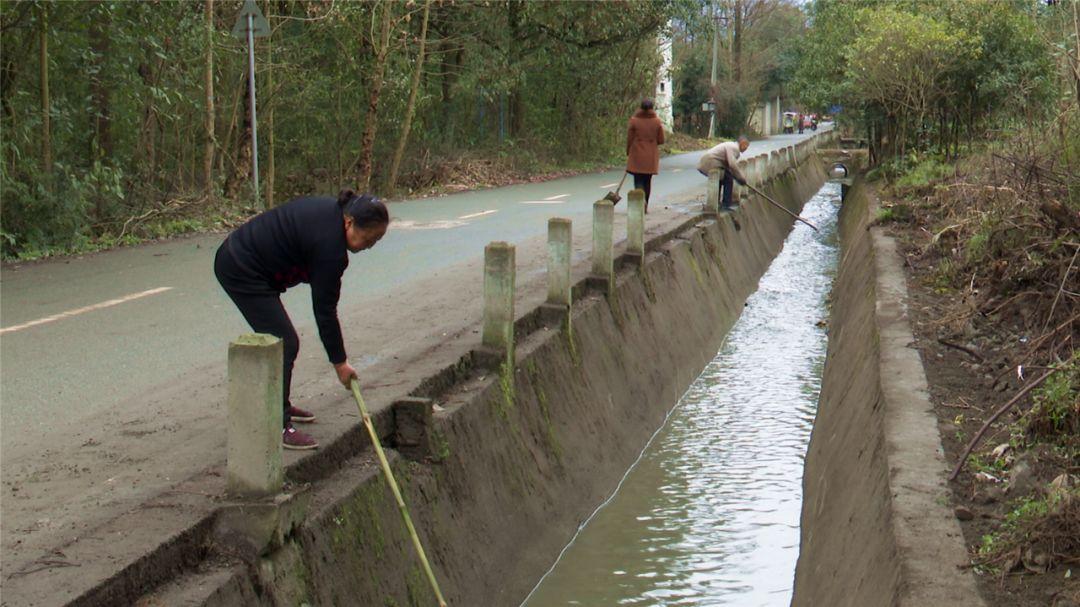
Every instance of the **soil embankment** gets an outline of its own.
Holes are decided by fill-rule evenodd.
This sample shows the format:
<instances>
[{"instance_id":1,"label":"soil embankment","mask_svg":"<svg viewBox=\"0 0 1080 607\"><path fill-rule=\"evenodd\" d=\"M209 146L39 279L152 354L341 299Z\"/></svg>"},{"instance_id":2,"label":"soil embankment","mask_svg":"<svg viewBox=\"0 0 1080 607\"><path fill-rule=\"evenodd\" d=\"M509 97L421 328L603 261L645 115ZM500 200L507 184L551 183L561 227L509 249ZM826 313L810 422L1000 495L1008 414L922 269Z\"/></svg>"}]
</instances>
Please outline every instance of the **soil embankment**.
<instances>
[{"instance_id":1,"label":"soil embankment","mask_svg":"<svg viewBox=\"0 0 1080 607\"><path fill-rule=\"evenodd\" d=\"M516 605L552 561L580 523L610 492L672 405L714 354L790 229L792 219L760 200L753 199L733 216L689 217L678 229L652 238L640 266L633 257L621 257L615 288L606 296L584 281L576 285L571 329L547 322L537 310L518 317L517 363L510 374L488 369L472 354L415 390L415 395L434 399L440 406L430 425L433 453L423 461L411 461L391 451L392 463L449 603L457 605ZM364 453L342 463L338 471L312 485L303 524L285 527L273 550L242 562L213 549L204 560L142 597L151 604L344 604L387 605L430 604L431 598L392 499ZM772 196L795 210L819 188L825 177L821 164L814 157L766 185ZM131 601L102 588L84 604Z\"/></svg>"},{"instance_id":2,"label":"soil embankment","mask_svg":"<svg viewBox=\"0 0 1080 607\"><path fill-rule=\"evenodd\" d=\"M961 531L950 508L937 422L927 397L926 381L909 326L904 278L894 241L870 226L872 199L860 181L848 193L841 215L842 259L832 298L829 345L821 398L805 467L801 550L795 578L793 605L871 606L876 605L925 605L982 606L972 574L957 567L967 562Z\"/></svg>"}]
</instances>

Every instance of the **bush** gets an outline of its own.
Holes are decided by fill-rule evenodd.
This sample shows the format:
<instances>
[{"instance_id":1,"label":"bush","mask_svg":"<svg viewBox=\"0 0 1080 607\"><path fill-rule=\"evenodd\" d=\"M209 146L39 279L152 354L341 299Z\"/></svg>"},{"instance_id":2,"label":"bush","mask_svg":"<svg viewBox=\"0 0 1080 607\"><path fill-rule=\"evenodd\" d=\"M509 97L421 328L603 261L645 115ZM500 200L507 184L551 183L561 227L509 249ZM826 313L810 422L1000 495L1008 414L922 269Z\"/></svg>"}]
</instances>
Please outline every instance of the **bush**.
<instances>
[{"instance_id":1,"label":"bush","mask_svg":"<svg viewBox=\"0 0 1080 607\"><path fill-rule=\"evenodd\" d=\"M4 258L30 258L76 250L86 247L93 237L91 211L100 212L107 216L119 209L124 199L121 170L97 162L87 171L81 174L58 162L51 177L34 167L21 167L17 176L6 168L0 169L0 194L4 202L2 209L2 253Z\"/></svg>"},{"instance_id":2,"label":"bush","mask_svg":"<svg viewBox=\"0 0 1080 607\"><path fill-rule=\"evenodd\" d=\"M1067 448L1075 446L1080 438L1080 351L1061 369L1051 376L1034 393L1034 405L1026 418L1025 432L1034 439L1058 444Z\"/></svg>"},{"instance_id":3,"label":"bush","mask_svg":"<svg viewBox=\"0 0 1080 607\"><path fill-rule=\"evenodd\" d=\"M925 187L936 181L952 176L955 172L955 166L935 156L929 156L920 161L916 156L908 156L905 168L896 180L894 186L900 189L913 189Z\"/></svg>"}]
</instances>

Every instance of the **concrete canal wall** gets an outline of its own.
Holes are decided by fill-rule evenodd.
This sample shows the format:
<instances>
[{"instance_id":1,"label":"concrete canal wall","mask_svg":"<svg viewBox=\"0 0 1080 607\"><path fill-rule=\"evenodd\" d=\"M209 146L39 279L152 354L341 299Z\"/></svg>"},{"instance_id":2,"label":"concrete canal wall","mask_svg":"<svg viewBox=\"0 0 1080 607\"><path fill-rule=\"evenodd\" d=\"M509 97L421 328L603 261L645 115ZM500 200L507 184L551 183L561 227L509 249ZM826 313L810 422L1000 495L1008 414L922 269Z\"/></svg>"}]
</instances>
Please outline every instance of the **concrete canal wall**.
<instances>
[{"instance_id":1,"label":"concrete canal wall","mask_svg":"<svg viewBox=\"0 0 1080 607\"><path fill-rule=\"evenodd\" d=\"M793 606L982 606L971 572L957 568L967 562L963 537L950 507L936 418L928 398L925 376L908 322L905 279L894 241L870 223L876 207L864 184L856 182L845 199L840 220L842 254L838 276L833 291L828 350L821 397L805 465L800 555L796 572Z\"/></svg>"},{"instance_id":2,"label":"concrete canal wall","mask_svg":"<svg viewBox=\"0 0 1080 607\"><path fill-rule=\"evenodd\" d=\"M515 366L501 369L476 351L415 388L414 397L432 399L441 406L427 419L425 404L402 403L380 421L394 448L387 452L446 598L451 605L518 605L588 515L614 490L619 480L677 400L713 356L791 228L791 218L754 195L735 214L691 215L679 226L646 242L644 258L627 255L617 258L615 283L607 293L593 278L574 284L570 322L542 308L517 314ZM355 605L394 606L435 604L389 491L365 451L285 504L224 510L214 522L219 540L231 532L264 537L248 552L243 542L213 541L199 562L179 565L171 580L143 590L144 605ZM825 182L824 167L808 146L758 162L760 170L777 174L761 186L794 212ZM128 603L132 597L102 591L80 604Z\"/></svg>"}]
</instances>

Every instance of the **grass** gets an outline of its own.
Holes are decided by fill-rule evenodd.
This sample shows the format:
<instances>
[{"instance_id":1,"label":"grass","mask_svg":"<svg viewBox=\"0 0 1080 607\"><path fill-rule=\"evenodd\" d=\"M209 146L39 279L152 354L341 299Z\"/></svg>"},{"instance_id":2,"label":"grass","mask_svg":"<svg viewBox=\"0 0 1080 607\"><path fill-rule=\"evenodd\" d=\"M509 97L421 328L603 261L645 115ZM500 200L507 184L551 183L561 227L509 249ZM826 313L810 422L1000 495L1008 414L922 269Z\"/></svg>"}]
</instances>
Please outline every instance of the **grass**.
<instances>
[{"instance_id":1,"label":"grass","mask_svg":"<svg viewBox=\"0 0 1080 607\"><path fill-rule=\"evenodd\" d=\"M137 230L121 235L111 232L107 232L95 237L80 235L67 244L47 246L28 245L13 252L5 252L3 259L7 261L31 261L49 258L87 254L124 247L136 246L144 243L227 228L237 223L238 219L236 215L214 214L203 218L195 217L168 219L139 226Z\"/></svg>"}]
</instances>

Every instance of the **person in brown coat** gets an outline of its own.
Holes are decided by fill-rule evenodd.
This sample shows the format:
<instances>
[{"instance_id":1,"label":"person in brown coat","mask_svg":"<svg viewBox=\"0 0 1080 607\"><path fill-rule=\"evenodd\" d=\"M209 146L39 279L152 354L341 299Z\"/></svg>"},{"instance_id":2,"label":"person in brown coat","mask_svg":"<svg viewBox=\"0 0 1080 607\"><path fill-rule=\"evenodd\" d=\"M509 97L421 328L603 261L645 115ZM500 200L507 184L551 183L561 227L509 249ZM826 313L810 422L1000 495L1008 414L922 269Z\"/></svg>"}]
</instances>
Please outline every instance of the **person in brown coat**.
<instances>
[{"instance_id":1,"label":"person in brown coat","mask_svg":"<svg viewBox=\"0 0 1080 607\"><path fill-rule=\"evenodd\" d=\"M655 113L653 101L645 98L641 103L640 108L629 121L627 136L627 166L626 171L634 176L634 187L645 192L645 211L647 212L651 189L651 178L659 172L659 145L664 143L664 129L662 123Z\"/></svg>"}]
</instances>

